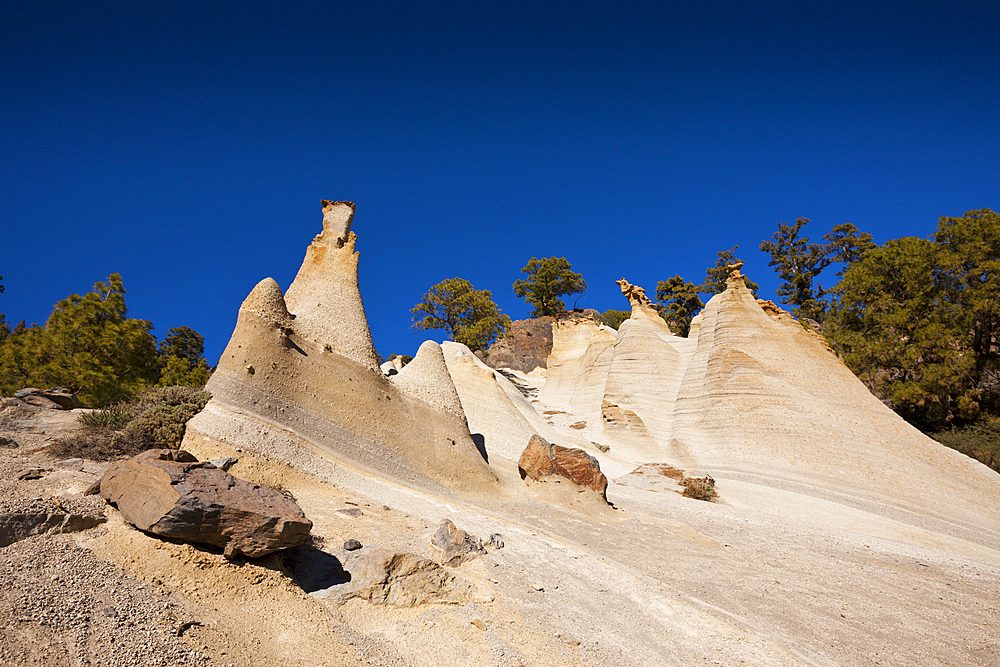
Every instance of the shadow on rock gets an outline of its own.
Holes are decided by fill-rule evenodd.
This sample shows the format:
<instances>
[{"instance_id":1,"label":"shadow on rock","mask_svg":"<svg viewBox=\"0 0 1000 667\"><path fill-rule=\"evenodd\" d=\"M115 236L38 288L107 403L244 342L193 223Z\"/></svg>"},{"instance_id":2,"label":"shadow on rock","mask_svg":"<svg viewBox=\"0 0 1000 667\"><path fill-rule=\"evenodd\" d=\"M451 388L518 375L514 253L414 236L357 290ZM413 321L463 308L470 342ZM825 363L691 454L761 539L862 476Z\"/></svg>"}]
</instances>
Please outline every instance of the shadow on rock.
<instances>
[{"instance_id":1,"label":"shadow on rock","mask_svg":"<svg viewBox=\"0 0 1000 667\"><path fill-rule=\"evenodd\" d=\"M286 550L281 557L281 561L297 585L301 587L306 593L311 593L338 585L350 582L352 577L350 573L345 570L342 563L337 557L322 551L311 545L300 545Z\"/></svg>"}]
</instances>

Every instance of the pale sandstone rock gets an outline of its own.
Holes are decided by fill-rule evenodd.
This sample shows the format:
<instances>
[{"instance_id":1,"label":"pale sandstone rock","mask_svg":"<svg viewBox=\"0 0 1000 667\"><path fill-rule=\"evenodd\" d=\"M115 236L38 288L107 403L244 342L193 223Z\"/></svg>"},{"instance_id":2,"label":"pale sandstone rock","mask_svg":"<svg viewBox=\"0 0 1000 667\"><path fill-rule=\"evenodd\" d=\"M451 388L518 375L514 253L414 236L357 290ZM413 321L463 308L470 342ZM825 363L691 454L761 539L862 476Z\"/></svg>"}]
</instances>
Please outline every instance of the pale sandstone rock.
<instances>
[{"instance_id":1,"label":"pale sandstone rock","mask_svg":"<svg viewBox=\"0 0 1000 667\"><path fill-rule=\"evenodd\" d=\"M385 549L376 549L369 551L354 552L360 555L349 558L344 565L351 577L348 582L312 592L313 596L322 599L330 599L341 605L355 597L376 604L398 607L410 607L433 603L458 603L470 601L474 598L474 588L470 583L461 579L433 561L413 553L398 553Z\"/></svg>"},{"instance_id":2,"label":"pale sandstone rock","mask_svg":"<svg viewBox=\"0 0 1000 667\"><path fill-rule=\"evenodd\" d=\"M638 286L630 284L625 278L621 278L617 282L624 296L628 299L632 309L631 319L647 321L668 334L672 333L669 327L653 306L644 289Z\"/></svg>"},{"instance_id":3,"label":"pale sandstone rock","mask_svg":"<svg viewBox=\"0 0 1000 667\"><path fill-rule=\"evenodd\" d=\"M523 450L524 444L532 435L537 433L548 439L556 440L562 438L545 420L507 378L487 366L465 346L459 343L445 342L442 347L450 374L458 391L470 430L476 438L481 438L488 457L497 456L515 463ZM582 446L582 440L570 440L576 446Z\"/></svg>"},{"instance_id":4,"label":"pale sandstone rock","mask_svg":"<svg viewBox=\"0 0 1000 667\"><path fill-rule=\"evenodd\" d=\"M464 422L465 418L460 399L450 375L440 345L433 341L424 341L412 361L399 369L397 374L391 376L391 382L405 392L422 400L433 407L449 413Z\"/></svg>"},{"instance_id":5,"label":"pale sandstone rock","mask_svg":"<svg viewBox=\"0 0 1000 667\"><path fill-rule=\"evenodd\" d=\"M343 202L324 202L324 230L311 244L295 281L284 297L274 280L266 279L258 284L240 307L236 328L207 387L213 396L206 409L187 424L186 438L215 441L295 460L297 449L316 449L340 462L408 484L427 488L489 491L497 479L478 453L438 344L431 342L391 381L377 365L357 283L358 254L354 252L355 234L349 230L354 206Z\"/></svg>"},{"instance_id":6,"label":"pale sandstone rock","mask_svg":"<svg viewBox=\"0 0 1000 667\"><path fill-rule=\"evenodd\" d=\"M323 212L323 231L311 242L299 271L284 297L290 312L294 313L297 333L323 346L328 345L337 352L372 370L377 370L379 366L358 287L358 263L360 255L354 249L357 235L350 231L355 209L354 204L349 202L333 202L323 200L322 204Z\"/></svg>"}]
</instances>

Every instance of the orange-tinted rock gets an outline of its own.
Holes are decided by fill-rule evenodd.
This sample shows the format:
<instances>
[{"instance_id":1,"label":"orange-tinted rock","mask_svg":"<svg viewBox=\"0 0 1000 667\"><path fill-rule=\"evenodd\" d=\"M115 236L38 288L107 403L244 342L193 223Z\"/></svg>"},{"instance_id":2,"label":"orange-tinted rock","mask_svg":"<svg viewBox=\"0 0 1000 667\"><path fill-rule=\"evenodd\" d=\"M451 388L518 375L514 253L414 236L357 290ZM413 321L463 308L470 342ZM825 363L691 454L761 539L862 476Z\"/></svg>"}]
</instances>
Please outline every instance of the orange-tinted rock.
<instances>
[{"instance_id":1,"label":"orange-tinted rock","mask_svg":"<svg viewBox=\"0 0 1000 667\"><path fill-rule=\"evenodd\" d=\"M606 500L607 479L600 469L599 462L582 449L568 448L549 443L537 435L533 435L519 459L518 467L521 478L529 477L536 482L551 476L561 476L579 485L596 491Z\"/></svg>"}]
</instances>

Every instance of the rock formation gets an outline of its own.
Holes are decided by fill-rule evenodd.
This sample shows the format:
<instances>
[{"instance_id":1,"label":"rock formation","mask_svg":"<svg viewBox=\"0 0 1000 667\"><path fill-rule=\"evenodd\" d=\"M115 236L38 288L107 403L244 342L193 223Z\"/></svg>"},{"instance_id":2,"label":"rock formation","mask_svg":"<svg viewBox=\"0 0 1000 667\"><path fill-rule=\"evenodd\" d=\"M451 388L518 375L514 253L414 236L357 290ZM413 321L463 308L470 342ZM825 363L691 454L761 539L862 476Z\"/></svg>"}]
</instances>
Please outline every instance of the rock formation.
<instances>
[{"instance_id":1,"label":"rock formation","mask_svg":"<svg viewBox=\"0 0 1000 667\"><path fill-rule=\"evenodd\" d=\"M545 368L552 346L552 324L555 318L548 315L536 318L514 321L508 331L491 345L485 357L485 361L490 367L508 369L529 373L538 368Z\"/></svg>"},{"instance_id":2,"label":"rock formation","mask_svg":"<svg viewBox=\"0 0 1000 667\"><path fill-rule=\"evenodd\" d=\"M188 423L184 441L203 439L252 449L293 461L303 452L319 452L351 467L426 488L488 491L497 480L476 448L438 344L426 342L414 360L390 378L379 368L359 291L357 273L359 255L354 249L357 237L350 229L354 211L353 203L323 201L323 230L308 248L300 271L284 296L276 282L268 277L258 284L240 307L235 331L207 387L213 396L206 409Z\"/></svg>"},{"instance_id":3,"label":"rock formation","mask_svg":"<svg viewBox=\"0 0 1000 667\"><path fill-rule=\"evenodd\" d=\"M285 295L285 303L290 311L295 313L296 334L309 338L320 346L328 346L334 351L373 370L377 370L379 366L358 286L358 265L360 254L354 250L357 236L351 229L355 208L352 202L335 202L323 200L321 204L323 213L323 230L307 248L306 256L295 279Z\"/></svg>"},{"instance_id":4,"label":"rock formation","mask_svg":"<svg viewBox=\"0 0 1000 667\"><path fill-rule=\"evenodd\" d=\"M653 306L651 301L646 295L644 289L638 286L630 284L625 278L621 278L616 283L620 288L623 294L629 301L632 311L631 319L650 322L659 328L663 329L666 333L670 333L670 328Z\"/></svg>"},{"instance_id":5,"label":"rock formation","mask_svg":"<svg viewBox=\"0 0 1000 667\"><path fill-rule=\"evenodd\" d=\"M607 479L601 471L598 460L581 449L569 448L549 443L538 436L532 436L518 461L518 469L522 479L527 477L535 481L542 481L555 476L564 478L580 486L597 492L606 500Z\"/></svg>"},{"instance_id":6,"label":"rock formation","mask_svg":"<svg viewBox=\"0 0 1000 667\"><path fill-rule=\"evenodd\" d=\"M73 394L65 391L59 388L44 390L36 388L25 388L15 392L14 397L34 406L52 409L72 410L81 407L79 399Z\"/></svg>"},{"instance_id":7,"label":"rock formation","mask_svg":"<svg viewBox=\"0 0 1000 667\"><path fill-rule=\"evenodd\" d=\"M117 462L110 467L101 482L101 496L119 509L126 520L141 530L160 536L223 547L226 557L242 556L257 557L299 544L307 538L312 524L293 501L274 490L239 479L210 463L200 463L184 450L149 450L131 459Z\"/></svg>"},{"instance_id":8,"label":"rock formation","mask_svg":"<svg viewBox=\"0 0 1000 667\"><path fill-rule=\"evenodd\" d=\"M534 403L503 402L501 375L478 372L469 358L456 354L447 357L472 430L480 434L488 455L512 456L512 433L522 436L532 429L547 439L585 450L618 475L645 463L664 463L715 479L727 503L753 503L749 489L793 479L796 492L825 497L830 493L884 517L913 516L912 520L976 533L979 517L988 525L1000 526L1000 476L979 463L941 445L917 431L875 398L832 352L821 337L769 302L756 300L746 286L738 264L731 267L726 290L712 298L693 323L689 338L673 335L651 305L643 290L622 279L619 284L632 307L632 315L617 331L601 326L593 317L575 316L553 322L553 348ZM537 427L539 413L547 419Z\"/></svg>"}]
</instances>

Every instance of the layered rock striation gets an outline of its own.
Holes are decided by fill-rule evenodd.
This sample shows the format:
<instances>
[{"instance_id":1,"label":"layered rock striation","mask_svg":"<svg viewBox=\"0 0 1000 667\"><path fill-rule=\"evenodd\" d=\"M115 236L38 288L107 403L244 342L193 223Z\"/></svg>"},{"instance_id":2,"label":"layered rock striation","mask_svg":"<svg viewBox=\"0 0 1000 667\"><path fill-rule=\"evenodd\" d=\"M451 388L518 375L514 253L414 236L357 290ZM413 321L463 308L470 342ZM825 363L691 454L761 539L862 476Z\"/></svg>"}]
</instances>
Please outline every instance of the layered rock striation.
<instances>
[{"instance_id":1,"label":"layered rock striation","mask_svg":"<svg viewBox=\"0 0 1000 667\"><path fill-rule=\"evenodd\" d=\"M388 379L379 368L358 286L357 269L360 254L353 250L357 236L349 230L355 209L352 203L323 201L323 230L308 248L301 269L285 295L271 277L261 281L241 304L234 332L207 387L213 396L206 409L188 423L186 438L206 438L292 460L302 451L317 452L364 471L425 488L479 490L491 489L496 479L476 448L438 343L426 342L415 359L398 374Z\"/></svg>"}]
</instances>

